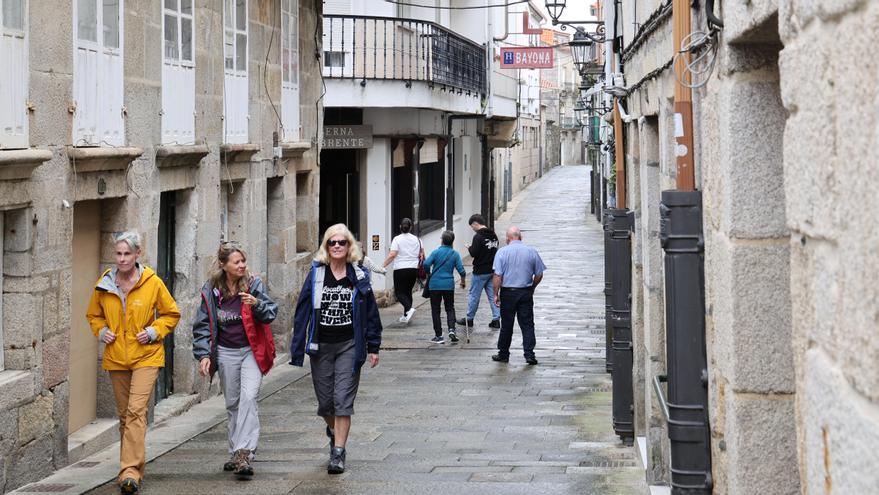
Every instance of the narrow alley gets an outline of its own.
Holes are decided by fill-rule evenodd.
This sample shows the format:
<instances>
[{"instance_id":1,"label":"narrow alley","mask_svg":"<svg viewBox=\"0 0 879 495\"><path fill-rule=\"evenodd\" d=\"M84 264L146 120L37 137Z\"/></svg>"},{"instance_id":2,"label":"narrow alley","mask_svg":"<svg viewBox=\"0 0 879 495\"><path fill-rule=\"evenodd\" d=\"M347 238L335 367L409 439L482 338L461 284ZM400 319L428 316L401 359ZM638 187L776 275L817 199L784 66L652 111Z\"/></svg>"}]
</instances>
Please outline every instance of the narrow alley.
<instances>
[{"instance_id":1,"label":"narrow alley","mask_svg":"<svg viewBox=\"0 0 879 495\"><path fill-rule=\"evenodd\" d=\"M408 328L396 323L398 306L382 310L385 327L381 366L364 371L348 449L348 470L336 478L326 474L327 442L321 422L314 414L316 405L310 377L304 376L261 401L262 436L252 481L237 481L221 467L226 458L226 423L218 425L148 464L142 494L222 493L299 494L542 494L617 494L646 493L643 470L633 447L623 447L611 428L610 376L604 373L604 321L602 232L599 224L588 215L588 167L560 167L529 188L514 209L498 221L499 234L511 223L522 228L524 242L537 248L549 269L535 296L538 366L526 366L521 353L521 337L516 326L509 365L491 362L497 332L487 327L488 311L483 299L470 344L432 346L429 307L424 298ZM455 305L459 316L465 311L466 297L459 287ZM114 494L119 490L112 481L90 493Z\"/></svg>"}]
</instances>

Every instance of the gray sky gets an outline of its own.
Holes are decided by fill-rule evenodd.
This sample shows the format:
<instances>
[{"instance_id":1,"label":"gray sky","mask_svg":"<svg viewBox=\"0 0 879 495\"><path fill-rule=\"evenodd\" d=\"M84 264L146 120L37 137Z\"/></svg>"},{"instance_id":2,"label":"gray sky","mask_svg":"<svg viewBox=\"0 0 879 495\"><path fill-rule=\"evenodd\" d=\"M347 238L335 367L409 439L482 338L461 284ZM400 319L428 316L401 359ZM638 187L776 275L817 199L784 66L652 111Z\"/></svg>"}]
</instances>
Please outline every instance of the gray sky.
<instances>
[{"instance_id":1,"label":"gray sky","mask_svg":"<svg viewBox=\"0 0 879 495\"><path fill-rule=\"evenodd\" d=\"M594 3L594 0L567 0L566 6L561 17L562 20L585 20L590 19L589 14L589 8L590 4ZM547 13L544 0L535 0L545 14Z\"/></svg>"}]
</instances>

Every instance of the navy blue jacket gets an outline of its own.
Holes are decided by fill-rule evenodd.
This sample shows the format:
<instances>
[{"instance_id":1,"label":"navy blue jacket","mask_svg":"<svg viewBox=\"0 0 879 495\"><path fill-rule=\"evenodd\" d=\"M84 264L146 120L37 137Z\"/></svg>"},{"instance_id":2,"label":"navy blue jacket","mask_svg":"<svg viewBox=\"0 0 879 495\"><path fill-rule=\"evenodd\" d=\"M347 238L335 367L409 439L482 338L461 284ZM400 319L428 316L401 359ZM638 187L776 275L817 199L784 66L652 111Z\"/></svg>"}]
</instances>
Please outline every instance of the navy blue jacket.
<instances>
[{"instance_id":1,"label":"navy blue jacket","mask_svg":"<svg viewBox=\"0 0 879 495\"><path fill-rule=\"evenodd\" d=\"M355 265L347 263L347 276L355 290L353 295L352 304L355 353L356 358L353 373L357 372L366 361L367 353L379 353L381 342L382 325L377 305L367 271ZM300 293L295 310L293 332L291 343L291 365L302 366L304 361L304 353L313 356L318 354L319 346L315 336L316 322L319 321L320 302L326 265L314 261Z\"/></svg>"}]
</instances>

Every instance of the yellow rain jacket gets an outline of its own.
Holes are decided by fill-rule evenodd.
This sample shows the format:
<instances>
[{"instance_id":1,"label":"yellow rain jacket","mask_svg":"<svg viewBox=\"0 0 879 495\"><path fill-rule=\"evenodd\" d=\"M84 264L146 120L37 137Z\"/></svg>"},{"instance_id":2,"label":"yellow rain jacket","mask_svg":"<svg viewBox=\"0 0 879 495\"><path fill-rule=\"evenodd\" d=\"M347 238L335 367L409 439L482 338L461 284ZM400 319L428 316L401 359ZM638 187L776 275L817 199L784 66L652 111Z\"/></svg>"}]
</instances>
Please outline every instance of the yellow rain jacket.
<instances>
[{"instance_id":1,"label":"yellow rain jacket","mask_svg":"<svg viewBox=\"0 0 879 495\"><path fill-rule=\"evenodd\" d=\"M162 281L151 268L138 264L136 268L141 276L129 293L124 304L115 282L116 268L106 270L96 284L86 315L93 333L100 337L103 329L108 328L116 334L116 340L105 346L103 358L103 369L108 370L129 370L144 367L163 367L165 363L165 353L162 339L174 330L181 315L173 298ZM140 344L135 336L145 329L150 334L151 342L146 344Z\"/></svg>"}]
</instances>

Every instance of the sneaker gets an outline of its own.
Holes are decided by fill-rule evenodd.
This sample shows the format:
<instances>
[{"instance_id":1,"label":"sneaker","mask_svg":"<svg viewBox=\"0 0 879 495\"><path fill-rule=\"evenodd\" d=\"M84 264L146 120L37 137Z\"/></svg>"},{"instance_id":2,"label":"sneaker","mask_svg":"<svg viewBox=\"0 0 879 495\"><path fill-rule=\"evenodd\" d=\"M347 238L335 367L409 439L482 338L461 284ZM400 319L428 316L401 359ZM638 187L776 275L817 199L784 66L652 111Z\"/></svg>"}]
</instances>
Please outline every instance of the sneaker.
<instances>
[{"instance_id":1,"label":"sneaker","mask_svg":"<svg viewBox=\"0 0 879 495\"><path fill-rule=\"evenodd\" d=\"M234 471L234 475L241 477L248 477L253 475L253 470L250 457L251 453L250 449L240 449L235 452L235 459L236 465Z\"/></svg>"},{"instance_id":2,"label":"sneaker","mask_svg":"<svg viewBox=\"0 0 879 495\"><path fill-rule=\"evenodd\" d=\"M431 343L436 344L444 344L445 342L443 337L441 336L436 336L431 339L430 340Z\"/></svg>"},{"instance_id":3,"label":"sneaker","mask_svg":"<svg viewBox=\"0 0 879 495\"><path fill-rule=\"evenodd\" d=\"M498 329L500 328L500 321L499 319L495 319L491 321L488 326L489 328Z\"/></svg>"},{"instance_id":4,"label":"sneaker","mask_svg":"<svg viewBox=\"0 0 879 495\"><path fill-rule=\"evenodd\" d=\"M461 318L456 320L456 324L460 326L466 326L473 327L474 323L474 319L472 319Z\"/></svg>"},{"instance_id":5,"label":"sneaker","mask_svg":"<svg viewBox=\"0 0 879 495\"><path fill-rule=\"evenodd\" d=\"M223 466L223 470L226 471L234 471L236 467L236 462L234 454L233 454L230 459L230 460L226 462Z\"/></svg>"},{"instance_id":6,"label":"sneaker","mask_svg":"<svg viewBox=\"0 0 879 495\"><path fill-rule=\"evenodd\" d=\"M330 453L332 453L332 450L335 444L335 441L334 430L326 426L326 435L329 439L329 443Z\"/></svg>"},{"instance_id":7,"label":"sneaker","mask_svg":"<svg viewBox=\"0 0 879 495\"><path fill-rule=\"evenodd\" d=\"M135 494L139 492L139 487L137 481L132 478L125 478L120 485L120 493L125 494Z\"/></svg>"},{"instance_id":8,"label":"sneaker","mask_svg":"<svg viewBox=\"0 0 879 495\"><path fill-rule=\"evenodd\" d=\"M415 311L415 308L410 308L405 314L402 321L404 321L407 323L411 320L414 315Z\"/></svg>"},{"instance_id":9,"label":"sneaker","mask_svg":"<svg viewBox=\"0 0 879 495\"><path fill-rule=\"evenodd\" d=\"M345 465L346 450L341 447L333 447L331 451L329 464L327 470L328 474L339 474L344 473L345 469L344 463Z\"/></svg>"},{"instance_id":10,"label":"sneaker","mask_svg":"<svg viewBox=\"0 0 879 495\"><path fill-rule=\"evenodd\" d=\"M449 332L449 339L452 343L456 343L460 341L459 340L455 333L454 329L450 329Z\"/></svg>"},{"instance_id":11,"label":"sneaker","mask_svg":"<svg viewBox=\"0 0 879 495\"><path fill-rule=\"evenodd\" d=\"M507 363L509 362L509 358L508 356L504 357L499 354L496 354L491 356L492 361L496 362Z\"/></svg>"},{"instance_id":12,"label":"sneaker","mask_svg":"<svg viewBox=\"0 0 879 495\"><path fill-rule=\"evenodd\" d=\"M534 357L529 357L531 358L526 358L525 360L528 365L537 365L538 363L537 359Z\"/></svg>"}]
</instances>

